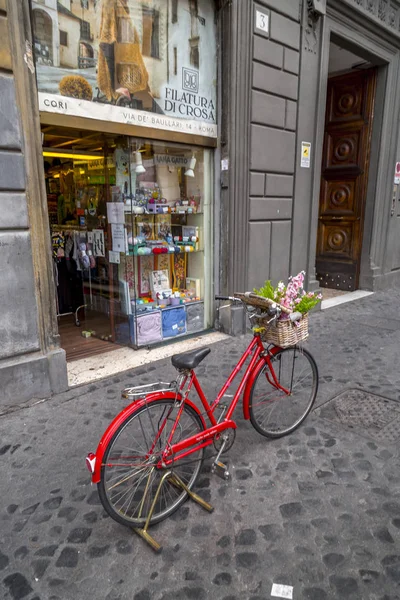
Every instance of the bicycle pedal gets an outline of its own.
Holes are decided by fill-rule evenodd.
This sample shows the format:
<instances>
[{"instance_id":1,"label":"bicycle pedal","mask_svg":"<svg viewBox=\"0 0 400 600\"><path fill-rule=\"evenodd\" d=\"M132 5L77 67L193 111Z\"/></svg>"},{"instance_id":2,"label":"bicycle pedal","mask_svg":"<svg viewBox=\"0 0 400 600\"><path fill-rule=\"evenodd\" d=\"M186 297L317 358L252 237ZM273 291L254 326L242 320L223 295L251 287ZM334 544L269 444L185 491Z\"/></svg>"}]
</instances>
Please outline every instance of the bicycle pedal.
<instances>
[{"instance_id":1,"label":"bicycle pedal","mask_svg":"<svg viewBox=\"0 0 400 600\"><path fill-rule=\"evenodd\" d=\"M220 461L215 461L217 462L214 462L211 468L211 473L215 474L226 481L230 480L231 476L227 465L226 465Z\"/></svg>"}]
</instances>

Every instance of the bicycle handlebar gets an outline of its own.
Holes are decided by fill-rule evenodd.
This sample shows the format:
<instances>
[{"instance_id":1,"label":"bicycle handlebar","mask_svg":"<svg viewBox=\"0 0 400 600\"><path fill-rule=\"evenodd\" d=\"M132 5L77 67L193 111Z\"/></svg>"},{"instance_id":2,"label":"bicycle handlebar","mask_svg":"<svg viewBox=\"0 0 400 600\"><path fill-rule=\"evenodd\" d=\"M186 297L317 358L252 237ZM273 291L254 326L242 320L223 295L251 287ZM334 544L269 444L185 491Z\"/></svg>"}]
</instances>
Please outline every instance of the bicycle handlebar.
<instances>
[{"instance_id":1,"label":"bicycle handlebar","mask_svg":"<svg viewBox=\"0 0 400 600\"><path fill-rule=\"evenodd\" d=\"M272 300L268 298L264 298L265 301L271 306L275 305L277 307L284 313L289 315L293 312L291 310ZM229 301L236 302L240 302L246 306L248 306L239 298L237 298L233 296L229 296L216 295L215 300Z\"/></svg>"}]
</instances>

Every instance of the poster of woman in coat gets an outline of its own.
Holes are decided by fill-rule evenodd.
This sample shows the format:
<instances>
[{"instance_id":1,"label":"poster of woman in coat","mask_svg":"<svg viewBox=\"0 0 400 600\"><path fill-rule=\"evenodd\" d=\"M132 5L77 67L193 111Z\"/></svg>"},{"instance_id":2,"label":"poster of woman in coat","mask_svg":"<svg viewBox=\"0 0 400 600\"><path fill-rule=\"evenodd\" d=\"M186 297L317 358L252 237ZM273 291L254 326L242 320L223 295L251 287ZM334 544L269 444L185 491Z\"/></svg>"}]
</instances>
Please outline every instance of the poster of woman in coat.
<instances>
[{"instance_id":1,"label":"poster of woman in coat","mask_svg":"<svg viewBox=\"0 0 400 600\"><path fill-rule=\"evenodd\" d=\"M39 95L46 94L45 110L51 111L69 98L81 100L80 107L90 112L90 103L110 105L209 123L216 123L216 34L214 0L73 0L47 0L45 5L37 0L32 0L32 12L35 56Z\"/></svg>"}]
</instances>

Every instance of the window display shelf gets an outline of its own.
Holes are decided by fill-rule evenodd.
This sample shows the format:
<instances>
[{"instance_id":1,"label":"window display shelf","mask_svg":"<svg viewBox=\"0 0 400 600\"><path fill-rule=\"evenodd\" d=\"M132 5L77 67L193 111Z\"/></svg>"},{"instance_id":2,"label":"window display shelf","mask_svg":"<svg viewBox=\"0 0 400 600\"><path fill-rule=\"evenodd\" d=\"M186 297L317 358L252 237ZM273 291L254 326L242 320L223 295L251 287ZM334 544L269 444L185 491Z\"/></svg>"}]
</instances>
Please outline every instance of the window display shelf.
<instances>
[{"instance_id":1,"label":"window display shelf","mask_svg":"<svg viewBox=\"0 0 400 600\"><path fill-rule=\"evenodd\" d=\"M154 252L143 254L139 254L136 252L130 252L129 251L128 256L132 256L142 258L142 257L151 256L155 257L155 256L159 257L165 255L175 255L179 256L181 254L185 254L189 255L192 254L203 253L204 252L204 248L196 250L189 251L183 250L182 250L178 253L174 252L152 253Z\"/></svg>"}]
</instances>

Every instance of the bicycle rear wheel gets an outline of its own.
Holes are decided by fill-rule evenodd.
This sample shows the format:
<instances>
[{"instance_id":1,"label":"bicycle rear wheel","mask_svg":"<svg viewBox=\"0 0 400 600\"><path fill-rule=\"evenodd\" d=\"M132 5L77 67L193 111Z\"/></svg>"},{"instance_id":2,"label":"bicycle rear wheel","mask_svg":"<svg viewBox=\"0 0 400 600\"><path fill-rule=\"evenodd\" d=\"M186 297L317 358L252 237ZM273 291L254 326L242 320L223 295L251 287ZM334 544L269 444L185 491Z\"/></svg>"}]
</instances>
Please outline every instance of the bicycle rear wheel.
<instances>
[{"instance_id":1,"label":"bicycle rear wheel","mask_svg":"<svg viewBox=\"0 0 400 600\"><path fill-rule=\"evenodd\" d=\"M204 448L176 462L170 467L164 469L156 467L164 449L169 435L176 419L177 411L174 407L175 403L173 399L159 399L139 408L122 423L112 438L104 454L98 491L103 506L109 515L118 522L129 527L143 527L147 519L162 477L168 470L177 474L190 490L193 486L200 472L204 455ZM187 493L175 485L167 477L161 487L150 522L154 524L170 516L186 499ZM204 425L198 413L186 403L172 441L174 443L203 431ZM161 433L157 440L157 434L161 430Z\"/></svg>"},{"instance_id":2,"label":"bicycle rear wheel","mask_svg":"<svg viewBox=\"0 0 400 600\"><path fill-rule=\"evenodd\" d=\"M260 434L272 438L278 438L293 432L305 419L311 410L316 398L318 387L318 370L314 359L307 350L296 347L291 347L277 352L270 360L277 380L287 393L276 386L267 364L261 369L252 387L250 395L250 419L253 426Z\"/></svg>"}]
</instances>

